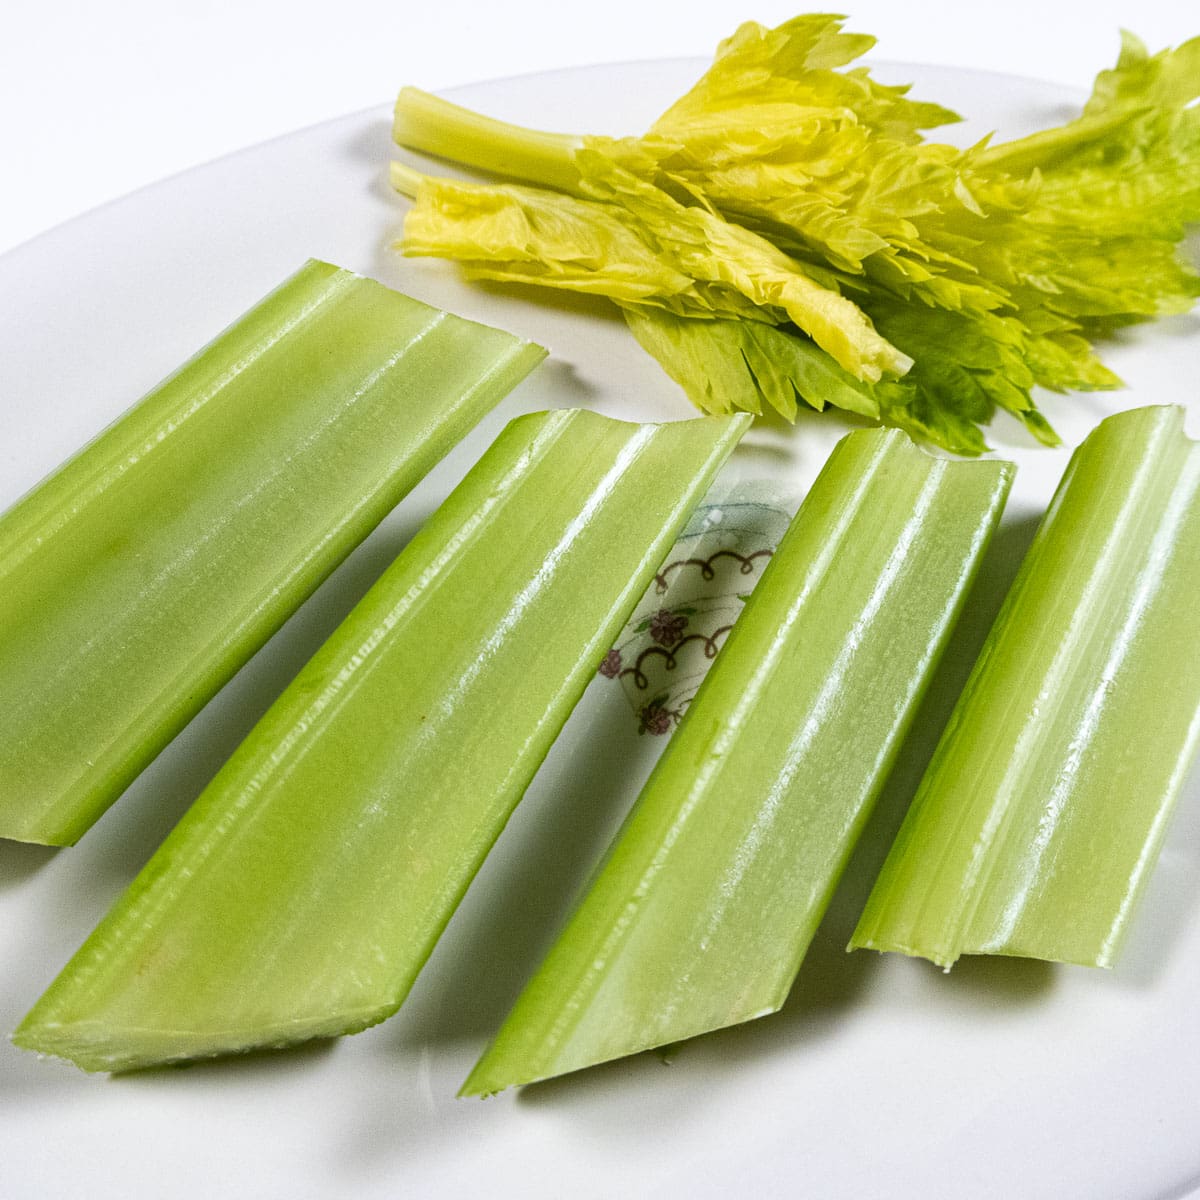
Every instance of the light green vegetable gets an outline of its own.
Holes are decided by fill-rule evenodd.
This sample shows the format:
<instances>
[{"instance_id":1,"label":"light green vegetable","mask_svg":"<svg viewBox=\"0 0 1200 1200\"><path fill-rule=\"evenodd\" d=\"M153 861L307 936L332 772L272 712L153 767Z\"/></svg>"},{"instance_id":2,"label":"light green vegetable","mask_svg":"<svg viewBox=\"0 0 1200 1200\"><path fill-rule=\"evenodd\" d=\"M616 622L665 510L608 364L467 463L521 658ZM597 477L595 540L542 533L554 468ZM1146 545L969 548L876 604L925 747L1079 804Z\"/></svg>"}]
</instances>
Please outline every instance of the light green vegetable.
<instances>
[{"instance_id":1,"label":"light green vegetable","mask_svg":"<svg viewBox=\"0 0 1200 1200\"><path fill-rule=\"evenodd\" d=\"M1154 864L1172 808L1200 735L1200 654L1195 633L1196 596L1200 593L1200 448L1182 433L1182 411L1174 408L1142 408L1108 418L1077 450L978 661L867 904L850 945L924 956L946 967L965 953L1021 955L1095 966L1112 966Z\"/></svg>"},{"instance_id":2,"label":"light green vegetable","mask_svg":"<svg viewBox=\"0 0 1200 1200\"><path fill-rule=\"evenodd\" d=\"M389 1016L399 1006L474 874L696 501L747 426L749 417L704 419L659 426L630 425L584 412L566 410L518 418L498 440L262 719L21 1025L13 1039L21 1046L70 1059L87 1070L120 1070L358 1031Z\"/></svg>"},{"instance_id":3,"label":"light green vegetable","mask_svg":"<svg viewBox=\"0 0 1200 1200\"><path fill-rule=\"evenodd\" d=\"M1013 467L1001 462L966 463L932 459L896 430L854 432L840 443L787 532L581 903L462 1090L467 1094L487 1094L764 1015L782 1005L941 652L1008 492Z\"/></svg>"},{"instance_id":4,"label":"light green vegetable","mask_svg":"<svg viewBox=\"0 0 1200 1200\"><path fill-rule=\"evenodd\" d=\"M793 336L781 327L757 321L720 319L704 322L678 319L672 314L646 308L625 310L625 320L638 342L657 359L670 376L689 391L694 404L710 415L743 410L757 415L773 409L791 421L803 402L820 411L829 405L877 420L881 414L873 395L810 340Z\"/></svg>"},{"instance_id":5,"label":"light green vegetable","mask_svg":"<svg viewBox=\"0 0 1200 1200\"><path fill-rule=\"evenodd\" d=\"M543 350L510 335L453 317L329 264L311 261L0 518L0 837L59 845L76 841L172 738L424 474L545 355Z\"/></svg>"},{"instance_id":6,"label":"light green vegetable","mask_svg":"<svg viewBox=\"0 0 1200 1200\"><path fill-rule=\"evenodd\" d=\"M394 133L398 144L524 181L492 187L430 179L396 163L394 184L417 199L406 220L403 250L457 259L470 276L584 289L610 296L621 306L640 341L704 411L793 411L797 401L867 413L959 453L983 451L981 428L999 408L1010 412L1044 443L1058 440L1030 396L1035 385L1058 391L1114 388L1121 382L1099 362L1090 344L1123 324L1187 310L1200 292L1200 280L1178 250L1186 226L1200 217L1200 38L1154 56L1127 34L1115 69L1102 73L1079 120L1017 141L962 149L922 140L922 131L956 120L955 113L876 83L862 66L846 69L874 40L841 31L841 18L808 14L771 29L749 22L719 47L713 66L641 137L613 139L534 132L488 119L407 87L398 95ZM817 357L840 382L827 396L812 367ZM739 382L726 397L711 386L713 375Z\"/></svg>"},{"instance_id":7,"label":"light green vegetable","mask_svg":"<svg viewBox=\"0 0 1200 1200\"><path fill-rule=\"evenodd\" d=\"M611 296L623 302L704 318L731 313L772 323L791 321L856 377L876 382L884 372L903 373L912 362L878 335L861 310L765 238L702 207L684 204L598 151L578 150L576 160L587 173L589 192L601 203L517 185L486 186L432 179L420 182L418 200L405 223L405 252L412 255L435 255L468 260L474 278L540 283Z\"/></svg>"}]
</instances>

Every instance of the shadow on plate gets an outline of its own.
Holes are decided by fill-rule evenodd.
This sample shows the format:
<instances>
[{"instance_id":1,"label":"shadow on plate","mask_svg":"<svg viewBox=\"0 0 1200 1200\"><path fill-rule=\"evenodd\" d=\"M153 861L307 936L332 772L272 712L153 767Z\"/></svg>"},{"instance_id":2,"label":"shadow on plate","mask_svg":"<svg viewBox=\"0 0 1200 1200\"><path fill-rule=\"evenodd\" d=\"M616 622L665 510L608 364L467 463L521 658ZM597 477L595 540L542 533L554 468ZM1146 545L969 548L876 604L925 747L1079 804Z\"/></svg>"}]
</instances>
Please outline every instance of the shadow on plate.
<instances>
[{"instance_id":1,"label":"shadow on plate","mask_svg":"<svg viewBox=\"0 0 1200 1200\"><path fill-rule=\"evenodd\" d=\"M188 1086L224 1087L245 1082L254 1086L265 1077L301 1074L326 1058L336 1048L339 1038L319 1038L288 1047L250 1050L246 1052L110 1074L107 1080L109 1085L127 1087L158 1086L186 1076Z\"/></svg>"},{"instance_id":2,"label":"shadow on plate","mask_svg":"<svg viewBox=\"0 0 1200 1200\"><path fill-rule=\"evenodd\" d=\"M392 122L386 117L382 116L377 119L372 117L358 124L353 135L347 138L342 145L345 161L370 170L373 183L372 190L378 195L385 195L390 198L398 195L388 183L387 163L397 149L392 140Z\"/></svg>"},{"instance_id":3,"label":"shadow on plate","mask_svg":"<svg viewBox=\"0 0 1200 1200\"><path fill-rule=\"evenodd\" d=\"M1133 913L1125 944L1110 977L1111 986L1147 990L1154 987L1182 949L1186 933L1200 917L1200 771L1198 763L1184 788L1158 860L1138 909Z\"/></svg>"},{"instance_id":4,"label":"shadow on plate","mask_svg":"<svg viewBox=\"0 0 1200 1200\"><path fill-rule=\"evenodd\" d=\"M1200 1174L1197 1174L1177 1185L1172 1186L1169 1190L1158 1194L1154 1200L1194 1200L1200 1192Z\"/></svg>"},{"instance_id":5,"label":"shadow on plate","mask_svg":"<svg viewBox=\"0 0 1200 1200\"><path fill-rule=\"evenodd\" d=\"M548 401L556 407L586 407L595 400L599 390L581 374L573 363L549 356L537 369L528 386L530 390L546 391L553 400Z\"/></svg>"},{"instance_id":6,"label":"shadow on plate","mask_svg":"<svg viewBox=\"0 0 1200 1200\"><path fill-rule=\"evenodd\" d=\"M397 1046L409 1054L415 1045L450 1043L494 1033L550 945L570 905L607 846L648 764L636 751L650 750L633 733L636 719L618 688L585 697L588 735L556 748L502 836L504 854L490 856L467 899L452 921L397 1023Z\"/></svg>"},{"instance_id":7,"label":"shadow on plate","mask_svg":"<svg viewBox=\"0 0 1200 1200\"><path fill-rule=\"evenodd\" d=\"M4 839L0 839L0 893L19 886L55 858L61 847L45 846Z\"/></svg>"}]
</instances>

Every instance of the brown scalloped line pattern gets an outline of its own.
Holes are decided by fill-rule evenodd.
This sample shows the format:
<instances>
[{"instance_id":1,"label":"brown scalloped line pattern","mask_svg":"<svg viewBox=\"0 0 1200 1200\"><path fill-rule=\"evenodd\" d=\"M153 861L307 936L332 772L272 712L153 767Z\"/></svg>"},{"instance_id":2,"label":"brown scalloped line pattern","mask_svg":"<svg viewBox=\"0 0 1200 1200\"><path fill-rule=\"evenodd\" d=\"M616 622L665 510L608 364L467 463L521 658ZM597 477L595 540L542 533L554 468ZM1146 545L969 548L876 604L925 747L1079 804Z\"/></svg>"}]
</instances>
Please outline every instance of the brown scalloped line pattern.
<instances>
[{"instance_id":1,"label":"brown scalloped line pattern","mask_svg":"<svg viewBox=\"0 0 1200 1200\"><path fill-rule=\"evenodd\" d=\"M715 578L714 562L722 557L731 558L739 562L739 572L746 576L753 572L755 561L760 558L770 558L774 551L770 549L756 550L745 556L733 550L721 549L705 559L693 558L675 560L665 566L655 577L655 588L658 595L667 592L671 573L675 570L691 566L698 566L702 578L707 581Z\"/></svg>"},{"instance_id":2,"label":"brown scalloped line pattern","mask_svg":"<svg viewBox=\"0 0 1200 1200\"><path fill-rule=\"evenodd\" d=\"M733 627L732 623L719 627L710 634L699 633L686 635L669 648L657 645L649 646L639 654L633 666L624 668L615 678L619 679L632 675L636 687L640 690L646 690L649 686L649 679L642 670L642 664L652 655L659 655L664 659L665 669L669 671L675 669L678 663L677 652L689 643L698 641L704 643L705 658L714 659L720 648L717 640L729 632Z\"/></svg>"}]
</instances>

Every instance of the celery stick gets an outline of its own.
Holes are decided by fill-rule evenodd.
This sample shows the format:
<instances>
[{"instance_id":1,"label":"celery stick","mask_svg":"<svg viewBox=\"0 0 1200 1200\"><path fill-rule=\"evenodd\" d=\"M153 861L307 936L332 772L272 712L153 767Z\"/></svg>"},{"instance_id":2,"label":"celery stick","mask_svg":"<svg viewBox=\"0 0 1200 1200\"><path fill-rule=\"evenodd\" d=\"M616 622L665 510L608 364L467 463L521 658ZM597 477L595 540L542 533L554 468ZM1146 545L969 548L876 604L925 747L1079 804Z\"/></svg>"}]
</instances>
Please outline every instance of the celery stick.
<instances>
[{"instance_id":1,"label":"celery stick","mask_svg":"<svg viewBox=\"0 0 1200 1200\"><path fill-rule=\"evenodd\" d=\"M661 426L633 426L585 412L563 411L516 419L273 706L25 1020L14 1038L19 1045L71 1059L85 1069L119 1070L357 1031L382 1020L397 1009L481 862L696 501L750 419L703 419Z\"/></svg>"},{"instance_id":2,"label":"celery stick","mask_svg":"<svg viewBox=\"0 0 1200 1200\"><path fill-rule=\"evenodd\" d=\"M843 438L795 518L577 910L463 1088L463 1094L487 1094L765 1015L782 1005L935 665L1008 493L1011 464L950 462L927 456L897 431L870 430Z\"/></svg>"},{"instance_id":3,"label":"celery stick","mask_svg":"<svg viewBox=\"0 0 1200 1200\"><path fill-rule=\"evenodd\" d=\"M543 350L506 334L440 312L347 271L312 260L0 518L0 837L57 845L75 842L186 723L434 464L540 360Z\"/></svg>"},{"instance_id":4,"label":"celery stick","mask_svg":"<svg viewBox=\"0 0 1200 1200\"><path fill-rule=\"evenodd\" d=\"M964 952L1017 955L1111 967L1157 856L1171 810L1200 733L1200 647L1195 628L1195 600L1200 591L1200 448L1183 435L1181 409L1158 407L1127 412L1104 420L1076 451L949 724L855 931L851 945L923 956L947 968Z\"/></svg>"},{"instance_id":5,"label":"celery stick","mask_svg":"<svg viewBox=\"0 0 1200 1200\"><path fill-rule=\"evenodd\" d=\"M401 88L394 108L393 139L400 146L438 156L471 167L572 192L580 192L581 175L575 163L575 152L583 146L582 137L527 129L482 115L414 87Z\"/></svg>"}]
</instances>

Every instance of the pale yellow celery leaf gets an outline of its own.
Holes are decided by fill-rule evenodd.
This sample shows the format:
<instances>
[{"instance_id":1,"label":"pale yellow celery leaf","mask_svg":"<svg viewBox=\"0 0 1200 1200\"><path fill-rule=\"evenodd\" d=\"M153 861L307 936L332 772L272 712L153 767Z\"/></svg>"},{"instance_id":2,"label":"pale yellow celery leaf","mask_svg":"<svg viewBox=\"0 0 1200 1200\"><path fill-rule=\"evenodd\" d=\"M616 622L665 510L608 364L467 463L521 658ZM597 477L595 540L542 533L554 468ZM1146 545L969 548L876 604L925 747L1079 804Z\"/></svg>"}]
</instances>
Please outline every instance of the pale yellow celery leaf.
<instances>
[{"instance_id":1,"label":"pale yellow celery leaf","mask_svg":"<svg viewBox=\"0 0 1200 1200\"><path fill-rule=\"evenodd\" d=\"M475 275L498 279L515 279L601 294L630 301L682 296L694 290L694 280L664 262L611 206L520 185L487 186L426 177L422 180L414 204L405 218L401 247L406 255L446 257L467 264Z\"/></svg>"},{"instance_id":2,"label":"pale yellow celery leaf","mask_svg":"<svg viewBox=\"0 0 1200 1200\"><path fill-rule=\"evenodd\" d=\"M666 174L727 216L760 232L789 253L804 258L806 249L826 254L833 266L859 272L870 255L903 255L913 241L913 259L937 259L937 249L924 246L910 220L914 214L939 212L947 203L963 204L966 193L956 165L962 152L943 146L915 146L917 129L957 118L946 110L901 100L905 89L881 88L863 72L839 73L827 68L850 61L873 42L840 34L840 18L819 15L800 18L773 30L749 23L723 45L712 67L690 92L663 115L642 142ZM901 280L918 271L907 264L885 274Z\"/></svg>"},{"instance_id":3,"label":"pale yellow celery leaf","mask_svg":"<svg viewBox=\"0 0 1200 1200\"><path fill-rule=\"evenodd\" d=\"M703 81L659 122L653 136L675 142L669 154L660 153L663 170L727 217L748 225L800 260L822 253L841 271L863 270L871 281L901 297L918 296L939 307L994 311L1008 307L1024 318L1043 303L1063 314L1094 320L1185 311L1198 290L1191 274L1173 250L1187 221L1200 219L1200 110L1183 108L1200 90L1200 40L1152 57L1131 37L1116 69L1101 75L1093 101L1078 122L1003 146L980 145L962 153L948 147L887 144L863 116L845 103L844 82L825 80L806 55L838 25L834 18L816 17L773 31L749 25L734 36ZM838 173L836 155L816 153L820 137L853 143L854 152ZM724 151L712 143L723 120L736 130ZM824 131L811 99L822 86L826 105ZM1088 364L1080 363L1076 377L1095 377ZM811 89L798 104L797 78ZM807 156L827 169L824 174L808 168ZM780 119L790 102L797 120ZM888 244L871 252L872 236ZM1021 178L998 173L1020 168Z\"/></svg>"},{"instance_id":4,"label":"pale yellow celery leaf","mask_svg":"<svg viewBox=\"0 0 1200 1200\"><path fill-rule=\"evenodd\" d=\"M982 231L943 233L959 215L977 220L997 197L980 190L971 175L971 153L936 144L913 146L882 137L841 110L790 109L786 104L746 104L702 114L686 126L634 140L585 139L585 146L605 154L641 178L709 208L763 236L800 261L867 277L902 296L917 286L926 299L945 307L974 307L987 312L1007 301L969 259ZM1030 196L1010 188L997 195L1007 207Z\"/></svg>"},{"instance_id":5,"label":"pale yellow celery leaf","mask_svg":"<svg viewBox=\"0 0 1200 1200\"><path fill-rule=\"evenodd\" d=\"M1129 31L1122 31L1122 48L1116 66L1099 74L1095 81L1092 94L1084 110L1085 117L1118 108L1141 107L1149 105L1181 108L1191 103L1200 93L1200 37L1193 38L1177 47L1151 55L1142 41Z\"/></svg>"},{"instance_id":6,"label":"pale yellow celery leaf","mask_svg":"<svg viewBox=\"0 0 1200 1200\"><path fill-rule=\"evenodd\" d=\"M799 15L772 29L753 21L744 22L732 35L719 43L709 75L718 77L722 71L768 66L773 76L789 76L801 71L845 66L874 47L878 39L866 34L847 34L842 31L843 15L814 13Z\"/></svg>"},{"instance_id":7,"label":"pale yellow celery leaf","mask_svg":"<svg viewBox=\"0 0 1200 1200\"><path fill-rule=\"evenodd\" d=\"M1133 236L1179 242L1188 224L1200 221L1200 108L1194 106L1180 110L1154 109L1133 113L1110 138L1085 147L1041 174L1040 220L1087 231L1097 237Z\"/></svg>"},{"instance_id":8,"label":"pale yellow celery leaf","mask_svg":"<svg viewBox=\"0 0 1200 1200\"><path fill-rule=\"evenodd\" d=\"M633 175L602 153L584 148L577 155L585 189L599 198L619 203L655 238L659 249L689 275L704 282L724 284L760 306L779 309L857 379L873 382L885 375L902 375L911 365L911 360L878 334L862 310L849 299L811 279L801 264L783 253L764 238L701 207L681 205L661 189Z\"/></svg>"},{"instance_id":9,"label":"pale yellow celery leaf","mask_svg":"<svg viewBox=\"0 0 1200 1200\"><path fill-rule=\"evenodd\" d=\"M987 149L979 158L986 169L1011 173L1038 171L1044 219L1068 226L1082 224L1097 234L1115 236L1121 234L1178 241L1186 224L1200 219L1200 112L1193 103L1200 94L1200 37L1150 57L1140 40L1126 33L1118 65L1098 75L1093 92L1080 117L1064 125Z\"/></svg>"},{"instance_id":10,"label":"pale yellow celery leaf","mask_svg":"<svg viewBox=\"0 0 1200 1200\"><path fill-rule=\"evenodd\" d=\"M906 100L907 87L888 87L873 81L865 70L835 71L868 51L875 43L873 36L842 33L840 16L815 14L797 17L771 30L752 21L743 25L719 47L714 63L696 85L659 118L652 131L669 134L709 111L747 98L847 110L859 121L898 140L918 141L920 130L958 121L958 115L938 105Z\"/></svg>"},{"instance_id":11,"label":"pale yellow celery leaf","mask_svg":"<svg viewBox=\"0 0 1200 1200\"><path fill-rule=\"evenodd\" d=\"M590 200L517 185L486 186L431 179L424 181L404 224L404 253L458 259L475 277L536 283L596 293L629 303L656 303L680 315L735 316L778 322L791 319L856 377L871 381L907 370L910 360L877 334L859 307L808 275L799 264L761 238L698 207L686 207L594 151L583 151L578 160Z\"/></svg>"},{"instance_id":12,"label":"pale yellow celery leaf","mask_svg":"<svg viewBox=\"0 0 1200 1200\"><path fill-rule=\"evenodd\" d=\"M992 226L996 236L980 242L973 254L981 275L992 279L1005 289L1017 316L1033 329L1039 326L1038 312L1043 309L1077 325L1084 320L1106 322L1114 318L1147 317L1187 311L1200 289L1200 281L1182 258L1172 237L1158 237L1148 228L1140 228L1135 209L1131 209L1109 230L1098 229L1084 213L1075 221L1051 199L1036 204L1019 219L996 218Z\"/></svg>"},{"instance_id":13,"label":"pale yellow celery leaf","mask_svg":"<svg viewBox=\"0 0 1200 1200\"><path fill-rule=\"evenodd\" d=\"M1040 387L1059 392L1071 390L1090 391L1118 389L1124 386L1122 380L1103 364L1095 354L1086 338L1068 331L1058 331L1044 334L1030 339L1026 349L1026 359Z\"/></svg>"},{"instance_id":14,"label":"pale yellow celery leaf","mask_svg":"<svg viewBox=\"0 0 1200 1200\"><path fill-rule=\"evenodd\" d=\"M1058 171L1082 158L1112 162L1113 156L1126 152L1144 153L1144 141L1136 121L1146 114L1182 113L1200 92L1200 37L1150 56L1140 39L1125 32L1117 65L1097 75L1092 94L1078 118L1059 126L989 147L981 161L991 169L1015 173Z\"/></svg>"},{"instance_id":15,"label":"pale yellow celery leaf","mask_svg":"<svg viewBox=\"0 0 1200 1200\"><path fill-rule=\"evenodd\" d=\"M722 44L710 69L642 138L582 138L573 154L585 190L631 233L637 249L613 269L567 249L543 259L542 248L511 235L512 254L467 247L450 253L475 276L546 283L606 294L626 305L655 306L671 317L718 319L737 316L807 332L853 374L886 420L964 454L985 448L977 426L997 405L1012 412L1043 442L1056 438L1029 395L1034 384L1057 390L1118 386L1088 343L1127 323L1190 308L1200 282L1176 248L1188 222L1200 220L1200 108L1186 106L1200 90L1200 39L1151 57L1137 40L1127 36L1120 63L1098 78L1093 98L1077 121L1003 145L984 140L966 150L921 141L920 131L954 118L946 109L909 101L904 89L879 86L864 68L846 69L873 41L844 31L838 16L815 14L770 29L749 22ZM789 410L788 386L760 386L756 373L733 356L724 382L746 401ZM714 402L693 379L687 391L703 407ZM919 370L891 380L914 355L927 359ZM1000 341L997 362L983 352L989 336ZM645 259L658 277L643 280L635 264ZM688 282L674 290L663 282L671 271ZM744 340L755 345L773 339L760 331Z\"/></svg>"},{"instance_id":16,"label":"pale yellow celery leaf","mask_svg":"<svg viewBox=\"0 0 1200 1200\"><path fill-rule=\"evenodd\" d=\"M867 139L862 127L820 123L810 128L786 124L791 136L780 137L770 115L749 109L743 116L745 124L711 130L678 142L653 135L633 143L644 157L636 164L624 144L588 139L588 144L662 186L697 197L706 205L768 238L787 253L803 258L813 256L822 265L860 274L867 256L893 253L888 235L912 235L912 227L894 222L886 229L876 213L863 215L855 198L867 185Z\"/></svg>"},{"instance_id":17,"label":"pale yellow celery leaf","mask_svg":"<svg viewBox=\"0 0 1200 1200\"><path fill-rule=\"evenodd\" d=\"M421 183L415 203L405 218L402 245L406 254L446 256L465 261L496 260L535 264L549 274L603 276L613 293L629 300L657 294L669 295L686 291L693 280L656 257L643 239L609 207L585 200L518 185L488 186L427 178Z\"/></svg>"}]
</instances>

